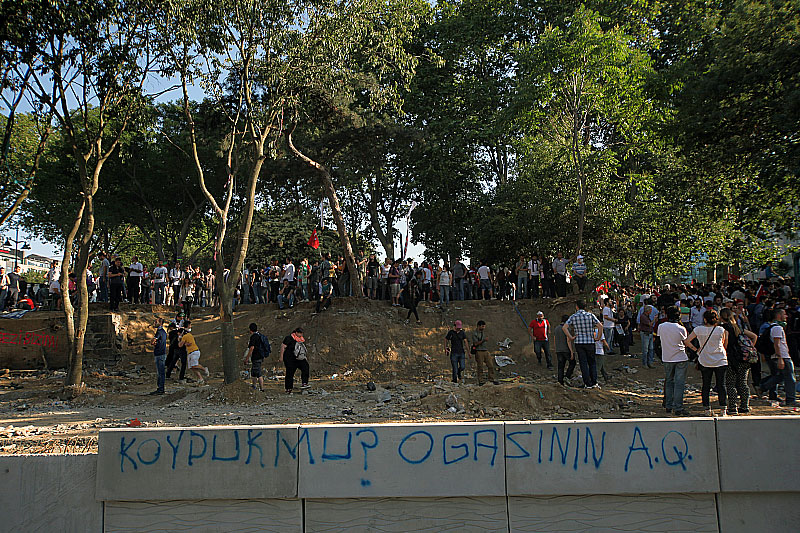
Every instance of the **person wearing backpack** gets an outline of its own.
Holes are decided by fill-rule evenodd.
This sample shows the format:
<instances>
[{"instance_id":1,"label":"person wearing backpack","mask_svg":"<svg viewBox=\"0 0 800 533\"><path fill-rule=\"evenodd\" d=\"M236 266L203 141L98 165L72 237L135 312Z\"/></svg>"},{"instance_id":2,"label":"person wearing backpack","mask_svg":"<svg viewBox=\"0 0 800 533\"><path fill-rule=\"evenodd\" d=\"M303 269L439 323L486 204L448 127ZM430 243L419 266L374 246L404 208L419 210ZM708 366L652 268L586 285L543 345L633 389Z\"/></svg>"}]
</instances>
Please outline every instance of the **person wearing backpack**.
<instances>
[{"instance_id":1,"label":"person wearing backpack","mask_svg":"<svg viewBox=\"0 0 800 533\"><path fill-rule=\"evenodd\" d=\"M255 388L258 383L258 389L263 392L263 386L262 363L271 353L271 348L267 337L259 333L257 323L250 323L249 330L251 334L248 345L248 349L243 360L245 364L249 358L251 365L251 369L252 387Z\"/></svg>"},{"instance_id":2,"label":"person wearing backpack","mask_svg":"<svg viewBox=\"0 0 800 533\"><path fill-rule=\"evenodd\" d=\"M726 375L725 385L729 407L728 414L748 413L750 392L747 381L752 361L758 358L758 354L754 347L757 337L754 333L741 329L732 310L725 308L720 312L721 326L727 333L729 340L727 350L729 369Z\"/></svg>"},{"instance_id":3,"label":"person wearing backpack","mask_svg":"<svg viewBox=\"0 0 800 533\"><path fill-rule=\"evenodd\" d=\"M297 369L301 370L301 389L306 389L310 388L309 382L310 372L309 364L307 358L307 349L305 345L305 341L303 329L298 327L289 335L284 338L281 345L281 351L280 356L283 361L286 368L285 385L286 394L290 394L293 392L294 376Z\"/></svg>"},{"instance_id":4,"label":"person wearing backpack","mask_svg":"<svg viewBox=\"0 0 800 533\"><path fill-rule=\"evenodd\" d=\"M728 365L726 348L729 342L726 330L718 325L719 317L717 311L712 308L704 312L704 326L696 327L683 344L698 354L698 362L702 377L701 399L706 416L714 416L710 403L710 394L712 377L716 378L720 411L720 416L725 416L727 412L727 401L726 390L724 386ZM700 345L698 349L691 342L696 338Z\"/></svg>"},{"instance_id":5,"label":"person wearing backpack","mask_svg":"<svg viewBox=\"0 0 800 533\"><path fill-rule=\"evenodd\" d=\"M786 311L782 309L773 309L769 316L769 325L765 332L759 338L757 342L757 349L768 358L772 374L761 382L758 392L769 391L770 399L777 399L776 385L783 380L786 397L784 406L796 406L796 381L794 375L794 365L790 356L784 328L782 324L786 321ZM771 341L771 349L765 340Z\"/></svg>"}]
</instances>

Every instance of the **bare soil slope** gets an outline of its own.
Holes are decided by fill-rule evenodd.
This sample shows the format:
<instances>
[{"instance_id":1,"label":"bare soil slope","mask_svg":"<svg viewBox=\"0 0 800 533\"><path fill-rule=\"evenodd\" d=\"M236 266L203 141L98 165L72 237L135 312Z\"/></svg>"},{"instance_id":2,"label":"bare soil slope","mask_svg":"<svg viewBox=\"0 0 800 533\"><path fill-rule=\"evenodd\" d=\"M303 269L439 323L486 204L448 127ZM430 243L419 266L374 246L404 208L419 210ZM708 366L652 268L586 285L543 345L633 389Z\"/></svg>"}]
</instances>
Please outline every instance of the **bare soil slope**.
<instances>
[{"instance_id":1,"label":"bare soil slope","mask_svg":"<svg viewBox=\"0 0 800 533\"><path fill-rule=\"evenodd\" d=\"M525 325L541 309L556 327L560 315L574 312L574 299L518 303L477 301L455 302L446 312L425 304L419 307L422 325L405 321L406 310L378 302L350 298L335 300L333 308L314 316L310 304L300 304L291 310L279 311L272 305L241 306L235 315L238 353L244 354L249 336L248 324L255 321L272 342L273 354L265 364L267 384L264 393L253 389L245 379L223 386L218 320L211 308L197 311L192 328L202 352L201 362L211 368L212 377L206 386L169 380L165 396L149 396L155 385L155 370L149 348L154 313L167 319L173 316L171 309L131 306L122 309L126 316L125 334L128 348L114 366L89 359L85 373L85 389L74 397L63 392L63 371L0 371L0 454L94 450L98 428L125 426L135 419L149 427L196 425L340 422L368 422L454 420L613 418L667 416L661 406L662 368L642 369L637 358L609 356L611 380L598 391L559 386L553 372L535 360ZM444 336L455 319L462 319L469 334L478 320L484 319L494 354L510 356L515 363L498 369L500 385L477 386L473 363L468 357L465 384L450 384L449 361L444 354ZM312 375L312 390L288 395L283 391L284 369L278 358L282 338L298 325L305 329ZM699 373L691 370L686 402L699 416ZM753 414L788 414L791 410L753 399ZM501 352L496 343L510 338L510 348ZM377 386L373 392L367 389L371 381Z\"/></svg>"}]
</instances>

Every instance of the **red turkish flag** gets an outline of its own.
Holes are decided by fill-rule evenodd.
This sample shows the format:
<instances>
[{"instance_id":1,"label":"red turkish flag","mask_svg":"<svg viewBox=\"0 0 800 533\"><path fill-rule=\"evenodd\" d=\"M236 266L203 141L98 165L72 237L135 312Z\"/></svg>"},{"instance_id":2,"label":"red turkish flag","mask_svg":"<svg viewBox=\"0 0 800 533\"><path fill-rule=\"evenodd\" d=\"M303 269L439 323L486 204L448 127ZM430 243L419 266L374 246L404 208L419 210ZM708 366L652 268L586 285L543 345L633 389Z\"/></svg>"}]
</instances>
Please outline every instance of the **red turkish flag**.
<instances>
[{"instance_id":1,"label":"red turkish flag","mask_svg":"<svg viewBox=\"0 0 800 533\"><path fill-rule=\"evenodd\" d=\"M310 246L315 249L318 249L320 244L318 234L316 228L315 228L310 238L307 243Z\"/></svg>"}]
</instances>

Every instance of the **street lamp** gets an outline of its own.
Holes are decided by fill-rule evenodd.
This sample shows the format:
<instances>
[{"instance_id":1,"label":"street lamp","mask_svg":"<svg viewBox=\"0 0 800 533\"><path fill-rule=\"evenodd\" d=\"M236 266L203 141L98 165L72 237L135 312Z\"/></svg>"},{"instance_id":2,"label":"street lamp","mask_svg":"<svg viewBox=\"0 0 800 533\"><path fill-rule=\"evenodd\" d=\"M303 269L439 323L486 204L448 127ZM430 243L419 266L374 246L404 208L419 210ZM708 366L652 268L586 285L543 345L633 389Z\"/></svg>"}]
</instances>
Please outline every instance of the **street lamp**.
<instances>
[{"instance_id":1,"label":"street lamp","mask_svg":"<svg viewBox=\"0 0 800 533\"><path fill-rule=\"evenodd\" d=\"M10 247L12 241L14 244L14 269L15 271L18 264L18 258L19 244L22 243L21 250L30 250L31 248L28 243L18 239L19 235L19 230L20 229L16 228L16 239L5 238L4 246Z\"/></svg>"}]
</instances>

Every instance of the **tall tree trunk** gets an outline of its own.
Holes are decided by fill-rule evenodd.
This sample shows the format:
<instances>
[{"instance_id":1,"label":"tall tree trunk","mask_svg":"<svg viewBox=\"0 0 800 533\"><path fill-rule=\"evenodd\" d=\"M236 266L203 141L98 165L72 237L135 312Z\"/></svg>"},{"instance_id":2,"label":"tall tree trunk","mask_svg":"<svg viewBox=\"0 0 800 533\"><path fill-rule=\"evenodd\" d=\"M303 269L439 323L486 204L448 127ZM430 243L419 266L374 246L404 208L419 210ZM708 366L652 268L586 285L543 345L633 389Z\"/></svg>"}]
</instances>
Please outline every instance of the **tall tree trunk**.
<instances>
[{"instance_id":1,"label":"tall tree trunk","mask_svg":"<svg viewBox=\"0 0 800 533\"><path fill-rule=\"evenodd\" d=\"M83 217L86 206L85 197L78 210L72 226L66 238L62 258L60 279L62 304L66 324L65 333L67 338L69 365L65 385L73 385L80 384L82 375L82 368L76 367L75 362L77 358L75 318L75 310L69 297L68 284L70 266L72 261L72 256L74 241L83 221Z\"/></svg>"},{"instance_id":2,"label":"tall tree trunk","mask_svg":"<svg viewBox=\"0 0 800 533\"><path fill-rule=\"evenodd\" d=\"M330 174L326 167L308 157L297 149L292 140L292 133L297 125L293 125L286 133L288 147L295 155L312 168L316 170L329 203L337 229L349 272L352 290L355 297L363 296L362 282L352 248L336 191Z\"/></svg>"},{"instance_id":3,"label":"tall tree trunk","mask_svg":"<svg viewBox=\"0 0 800 533\"><path fill-rule=\"evenodd\" d=\"M579 208L578 231L578 240L576 252L576 256L580 254L582 248L584 231L587 194L587 186L585 174L583 170L583 164L581 152L580 134L581 128L579 124L577 114L574 119L572 146L574 164L576 177L579 188Z\"/></svg>"},{"instance_id":4,"label":"tall tree trunk","mask_svg":"<svg viewBox=\"0 0 800 533\"><path fill-rule=\"evenodd\" d=\"M233 383L238 379L239 369L238 363L239 359L236 348L236 344L233 308L233 297L236 284L235 279L231 284L224 282L224 275L217 272L217 286L219 297L220 339L224 376L224 380L226 384ZM229 276L229 282L232 278L232 272Z\"/></svg>"},{"instance_id":5,"label":"tall tree trunk","mask_svg":"<svg viewBox=\"0 0 800 533\"><path fill-rule=\"evenodd\" d=\"M69 367L65 385L80 385L82 381L82 370L85 342L85 333L87 328L89 315L88 298L88 291L86 275L91 248L91 242L94 232L93 190L84 190L84 200L81 210L81 241L74 264L73 271L76 277L79 302L77 309L72 307L69 297L68 290L63 294L65 315L69 309L70 316L67 317L68 327L73 334L71 339L68 334L69 358ZM65 268L70 269L67 260L62 265L62 276ZM99 168L95 171L99 174Z\"/></svg>"}]
</instances>

